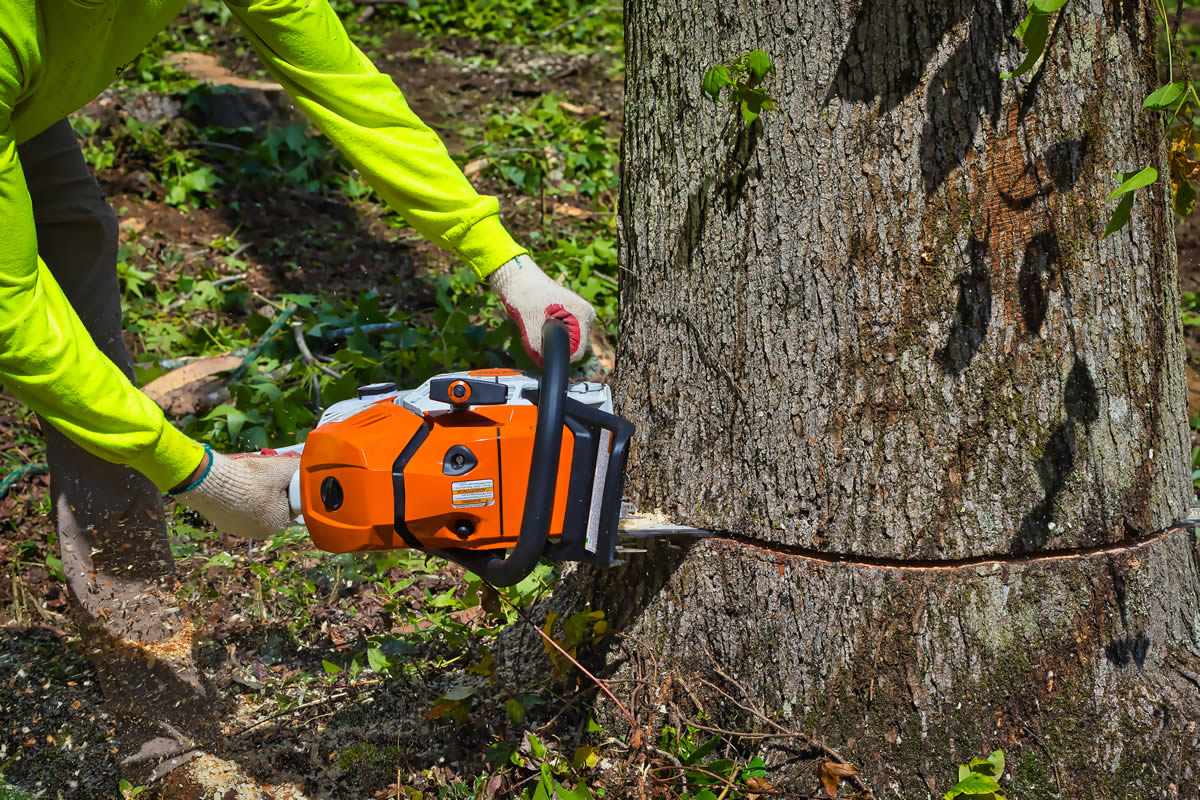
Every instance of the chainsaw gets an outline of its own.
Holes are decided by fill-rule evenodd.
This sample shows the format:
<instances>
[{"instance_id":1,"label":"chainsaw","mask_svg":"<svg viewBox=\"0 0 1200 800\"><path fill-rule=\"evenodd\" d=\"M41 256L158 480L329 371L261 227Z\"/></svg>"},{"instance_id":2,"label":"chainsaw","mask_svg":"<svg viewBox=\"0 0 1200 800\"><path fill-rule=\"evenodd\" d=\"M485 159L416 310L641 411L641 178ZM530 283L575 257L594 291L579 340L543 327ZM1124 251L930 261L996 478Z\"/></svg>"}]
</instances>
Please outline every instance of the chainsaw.
<instances>
[{"instance_id":1,"label":"chainsaw","mask_svg":"<svg viewBox=\"0 0 1200 800\"><path fill-rule=\"evenodd\" d=\"M574 561L605 567L619 565L618 555L645 551L627 546L628 541L663 535L704 536L708 532L641 519L623 501L626 462L635 425L614 413L609 386L594 382L568 382L570 338L562 321L548 320L543 327L544 371L540 377L512 369L484 369L437 375L415 389L400 392L392 382L360 386L356 397L329 406L303 444L279 451L299 451L302 459L288 491L292 513L319 549L337 553L413 548L455 561L497 586L512 586L526 577L543 556L555 562Z\"/></svg>"}]
</instances>

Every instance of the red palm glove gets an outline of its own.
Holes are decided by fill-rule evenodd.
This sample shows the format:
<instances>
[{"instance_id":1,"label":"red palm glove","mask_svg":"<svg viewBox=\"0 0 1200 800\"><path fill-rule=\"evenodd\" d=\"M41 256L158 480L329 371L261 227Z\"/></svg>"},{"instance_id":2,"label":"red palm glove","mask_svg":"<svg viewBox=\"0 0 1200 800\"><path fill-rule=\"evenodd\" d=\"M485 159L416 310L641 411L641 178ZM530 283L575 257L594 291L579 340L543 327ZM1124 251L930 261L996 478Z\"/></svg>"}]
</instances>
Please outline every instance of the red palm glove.
<instances>
[{"instance_id":1,"label":"red palm glove","mask_svg":"<svg viewBox=\"0 0 1200 800\"><path fill-rule=\"evenodd\" d=\"M529 256L522 255L507 262L494 272L490 278L490 284L503 301L510 316L520 331L526 351L538 364L542 363L541 329L545 320L551 318L560 319L566 324L570 340L572 362L581 359L588 350L590 329L595 319L595 312L590 304L578 295L549 278Z\"/></svg>"}]
</instances>

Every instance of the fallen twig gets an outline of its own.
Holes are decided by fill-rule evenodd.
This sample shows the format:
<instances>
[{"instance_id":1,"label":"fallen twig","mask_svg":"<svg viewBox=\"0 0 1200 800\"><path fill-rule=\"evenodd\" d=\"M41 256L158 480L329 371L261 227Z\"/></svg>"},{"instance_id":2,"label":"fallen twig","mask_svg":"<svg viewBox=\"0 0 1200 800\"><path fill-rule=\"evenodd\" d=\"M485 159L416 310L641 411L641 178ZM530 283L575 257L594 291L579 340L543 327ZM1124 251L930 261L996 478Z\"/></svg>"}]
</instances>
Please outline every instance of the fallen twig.
<instances>
[{"instance_id":1,"label":"fallen twig","mask_svg":"<svg viewBox=\"0 0 1200 800\"><path fill-rule=\"evenodd\" d=\"M335 379L339 379L343 376L339 372L322 364L312 353L306 343L302 329L302 323L298 321L293 321L291 325L296 343L301 356L305 363L311 366L315 366L318 370Z\"/></svg>"},{"instance_id":2,"label":"fallen twig","mask_svg":"<svg viewBox=\"0 0 1200 800\"><path fill-rule=\"evenodd\" d=\"M758 709L740 702L720 687L704 679L700 679L705 685L719 693L739 708L751 714L756 718L774 728L780 738L792 738L803 742L811 747L820 751L835 762L850 764L851 762L823 741L804 733L788 729L780 725ZM720 669L712 653L706 650L713 670L721 677L737 688L746 699L751 696L742 684ZM860 790L874 796L874 793L858 775L847 776L846 780L853 782Z\"/></svg>"},{"instance_id":3,"label":"fallen twig","mask_svg":"<svg viewBox=\"0 0 1200 800\"><path fill-rule=\"evenodd\" d=\"M349 685L344 688L334 692L330 696L298 705L294 707L277 712L244 728L229 735L229 738L241 736L265 724L281 717L296 713L302 710L348 697L351 689L356 689L366 686L374 686L384 683L383 678Z\"/></svg>"},{"instance_id":4,"label":"fallen twig","mask_svg":"<svg viewBox=\"0 0 1200 800\"><path fill-rule=\"evenodd\" d=\"M622 6L600 6L591 9L554 27L547 30L540 34L541 38L547 38L562 29L577 24L587 18L603 13L621 11ZM390 2L394 0L387 0Z\"/></svg>"}]
</instances>

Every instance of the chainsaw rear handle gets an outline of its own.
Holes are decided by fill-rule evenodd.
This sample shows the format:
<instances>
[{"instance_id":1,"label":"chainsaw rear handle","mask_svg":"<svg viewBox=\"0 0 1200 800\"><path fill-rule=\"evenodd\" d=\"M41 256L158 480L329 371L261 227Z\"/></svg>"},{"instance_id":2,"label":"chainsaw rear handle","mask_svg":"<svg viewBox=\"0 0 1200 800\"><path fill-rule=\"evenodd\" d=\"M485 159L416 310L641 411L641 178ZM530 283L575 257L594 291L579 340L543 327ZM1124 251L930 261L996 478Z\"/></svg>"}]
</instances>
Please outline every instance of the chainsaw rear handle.
<instances>
[{"instance_id":1,"label":"chainsaw rear handle","mask_svg":"<svg viewBox=\"0 0 1200 800\"><path fill-rule=\"evenodd\" d=\"M506 558L489 551L475 552L459 549L443 550L440 554L462 565L494 585L501 587L515 585L531 573L544 551L551 524L560 459L567 400L567 382L570 359L570 341L566 325L559 319L547 319L542 327L543 372L539 380L536 424L526 496L518 541Z\"/></svg>"}]
</instances>

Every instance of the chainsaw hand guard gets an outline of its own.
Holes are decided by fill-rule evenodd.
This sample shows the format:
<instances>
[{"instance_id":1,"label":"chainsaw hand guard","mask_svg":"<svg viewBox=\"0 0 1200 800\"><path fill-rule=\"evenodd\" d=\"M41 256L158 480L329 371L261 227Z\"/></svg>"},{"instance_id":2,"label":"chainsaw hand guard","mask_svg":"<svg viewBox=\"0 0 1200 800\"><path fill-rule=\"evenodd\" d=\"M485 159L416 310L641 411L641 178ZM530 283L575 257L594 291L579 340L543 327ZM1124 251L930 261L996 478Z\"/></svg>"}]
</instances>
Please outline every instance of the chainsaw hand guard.
<instances>
[{"instance_id":1,"label":"chainsaw hand guard","mask_svg":"<svg viewBox=\"0 0 1200 800\"><path fill-rule=\"evenodd\" d=\"M461 548L435 552L462 565L494 585L504 587L517 584L532 571L543 553L550 530L561 451L566 403L567 376L570 356L570 343L566 326L559 320L547 319L542 328L544 370L539 382L539 395L532 458L519 538L516 545L507 557L500 557L492 551L472 552Z\"/></svg>"}]
</instances>

